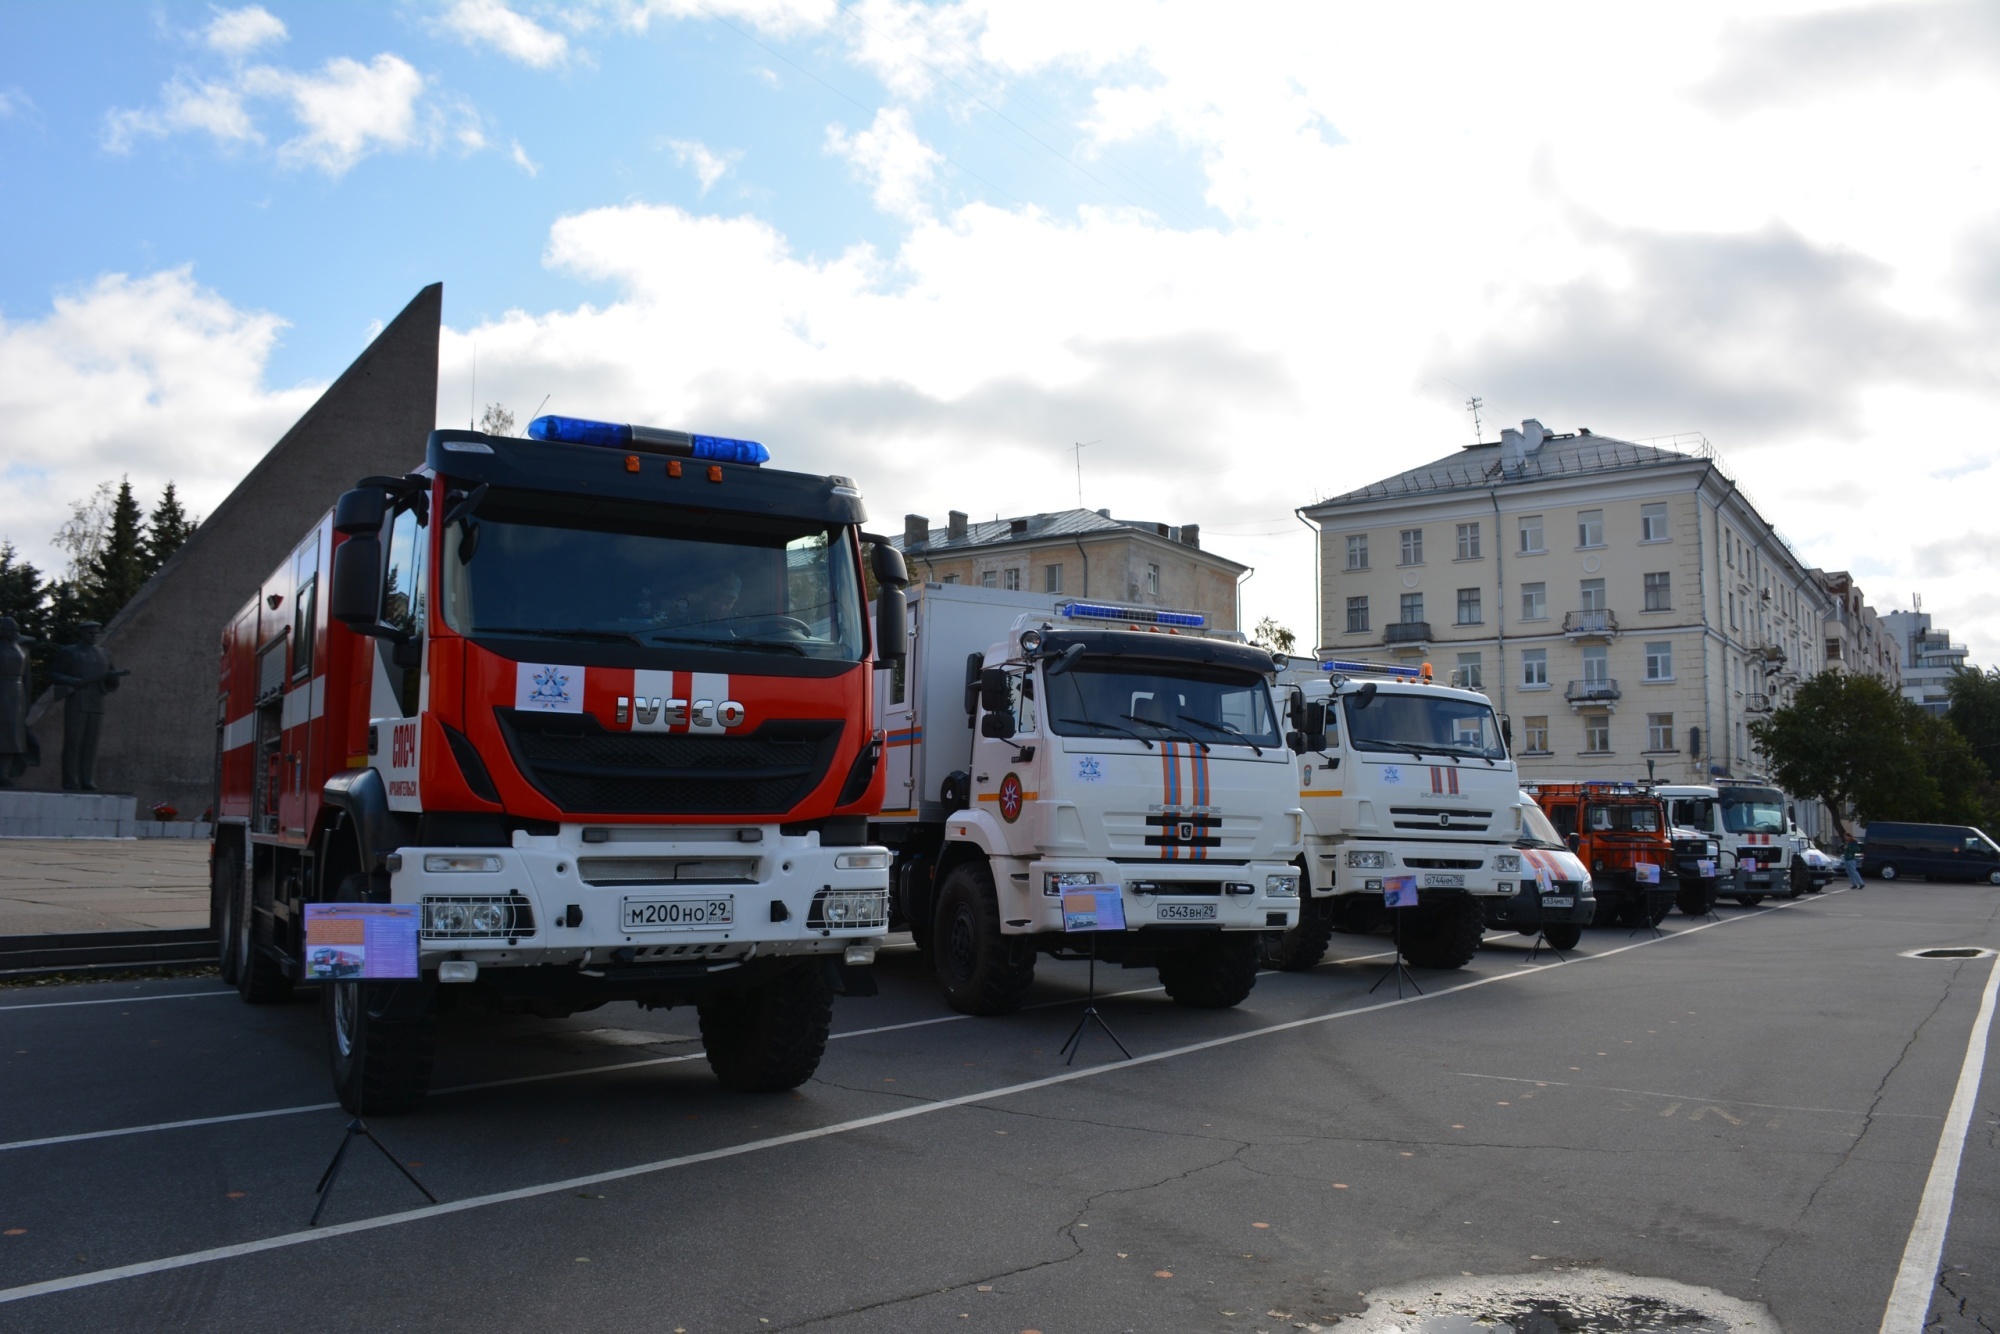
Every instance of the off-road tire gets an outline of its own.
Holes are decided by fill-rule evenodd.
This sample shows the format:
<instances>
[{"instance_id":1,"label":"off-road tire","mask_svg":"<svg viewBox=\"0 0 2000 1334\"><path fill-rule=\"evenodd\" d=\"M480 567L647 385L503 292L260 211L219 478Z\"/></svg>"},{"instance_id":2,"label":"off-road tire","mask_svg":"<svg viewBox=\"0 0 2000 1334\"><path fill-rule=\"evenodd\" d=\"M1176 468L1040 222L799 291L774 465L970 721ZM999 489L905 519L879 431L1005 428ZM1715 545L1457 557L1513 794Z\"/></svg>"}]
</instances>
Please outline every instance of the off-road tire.
<instances>
[{"instance_id":1,"label":"off-road tire","mask_svg":"<svg viewBox=\"0 0 2000 1334\"><path fill-rule=\"evenodd\" d=\"M940 885L933 934L934 971L947 1002L960 1013L984 1016L1002 1015L1016 1010L1033 979L1036 956L1031 942L1025 938L1002 935L990 869L983 861L964 861L951 870Z\"/></svg>"},{"instance_id":2,"label":"off-road tire","mask_svg":"<svg viewBox=\"0 0 2000 1334\"><path fill-rule=\"evenodd\" d=\"M235 956L235 986L245 1003L256 1005L281 1003L291 999L295 982L262 947L270 944L271 928L269 919L259 920L254 911L255 878L242 874L240 867L237 873L237 904L230 947Z\"/></svg>"},{"instance_id":3,"label":"off-road tire","mask_svg":"<svg viewBox=\"0 0 2000 1334\"><path fill-rule=\"evenodd\" d=\"M1334 899L1330 897L1313 898L1309 896L1301 899L1298 925L1280 933L1272 933L1264 937L1266 959L1270 966L1282 971L1295 972L1310 970L1323 958L1335 928Z\"/></svg>"},{"instance_id":4,"label":"off-road tire","mask_svg":"<svg viewBox=\"0 0 2000 1334\"><path fill-rule=\"evenodd\" d=\"M1672 891L1648 892L1642 901L1642 911L1646 925L1655 929L1673 910L1678 893L1678 888Z\"/></svg>"},{"instance_id":5,"label":"off-road tire","mask_svg":"<svg viewBox=\"0 0 2000 1334\"><path fill-rule=\"evenodd\" d=\"M242 908L241 900L242 862L240 851L223 842L218 847L218 857L211 867L212 895L216 903L219 972L223 984L234 987L238 982L237 920Z\"/></svg>"},{"instance_id":6,"label":"off-road tire","mask_svg":"<svg viewBox=\"0 0 2000 1334\"><path fill-rule=\"evenodd\" d=\"M1691 917L1703 916L1711 910L1714 902L1712 883L1706 883L1699 879L1681 879L1677 890L1675 904L1683 915Z\"/></svg>"},{"instance_id":7,"label":"off-road tire","mask_svg":"<svg viewBox=\"0 0 2000 1334\"><path fill-rule=\"evenodd\" d=\"M1464 967L1477 953L1485 932L1484 910L1477 898L1468 895L1446 903L1438 909L1397 910L1411 914L1402 927L1402 957L1412 967L1454 969Z\"/></svg>"},{"instance_id":8,"label":"off-road tire","mask_svg":"<svg viewBox=\"0 0 2000 1334\"><path fill-rule=\"evenodd\" d=\"M1737 901L1740 906L1747 909L1756 907L1761 904L1766 896L1761 894L1739 895Z\"/></svg>"},{"instance_id":9,"label":"off-road tire","mask_svg":"<svg viewBox=\"0 0 2000 1334\"><path fill-rule=\"evenodd\" d=\"M1573 923L1545 923L1540 930L1540 934L1549 945L1559 950L1567 950L1576 948L1582 937L1582 925Z\"/></svg>"},{"instance_id":10,"label":"off-road tire","mask_svg":"<svg viewBox=\"0 0 2000 1334\"><path fill-rule=\"evenodd\" d=\"M1876 874L1879 879L1886 882L1896 881L1901 875L1900 869L1895 863L1883 863L1877 870Z\"/></svg>"},{"instance_id":11,"label":"off-road tire","mask_svg":"<svg viewBox=\"0 0 2000 1334\"><path fill-rule=\"evenodd\" d=\"M1160 955L1157 966L1159 978L1170 999L1186 1008L1215 1009L1231 1008L1241 1003L1253 989L1261 960L1263 940L1257 932L1213 932L1195 948Z\"/></svg>"},{"instance_id":12,"label":"off-road tire","mask_svg":"<svg viewBox=\"0 0 2000 1334\"><path fill-rule=\"evenodd\" d=\"M320 985L321 1012L326 1026L334 1090L342 1108L358 1116L396 1115L412 1111L423 1101L431 1081L435 1046L435 1013L389 1021L371 1014L374 984L364 981L326 982Z\"/></svg>"},{"instance_id":13,"label":"off-road tire","mask_svg":"<svg viewBox=\"0 0 2000 1334\"><path fill-rule=\"evenodd\" d=\"M832 1019L833 993L822 968L815 962L783 973L753 990L718 996L698 1006L700 1030L709 1066L726 1087L744 1093L771 1093L794 1089L811 1078L824 1052Z\"/></svg>"}]
</instances>

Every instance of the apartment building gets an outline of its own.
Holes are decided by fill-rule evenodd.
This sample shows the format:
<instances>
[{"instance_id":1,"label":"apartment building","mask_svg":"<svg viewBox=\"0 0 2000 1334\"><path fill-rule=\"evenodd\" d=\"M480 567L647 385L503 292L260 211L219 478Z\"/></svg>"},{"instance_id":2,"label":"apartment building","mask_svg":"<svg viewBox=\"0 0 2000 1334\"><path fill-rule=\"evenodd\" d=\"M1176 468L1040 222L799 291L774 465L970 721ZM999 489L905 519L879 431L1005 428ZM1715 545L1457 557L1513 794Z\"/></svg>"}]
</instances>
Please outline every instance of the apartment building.
<instances>
[{"instance_id":1,"label":"apartment building","mask_svg":"<svg viewBox=\"0 0 2000 1334\"><path fill-rule=\"evenodd\" d=\"M1952 641L1948 631L1933 628L1930 614L1919 610L1891 612L1882 618L1884 628L1895 642L1901 665L1900 683L1903 696L1933 713L1944 714L1949 708L1948 684L1953 674L1967 665L1968 649Z\"/></svg>"},{"instance_id":2,"label":"apartment building","mask_svg":"<svg viewBox=\"0 0 2000 1334\"><path fill-rule=\"evenodd\" d=\"M1832 601L1833 610L1825 625L1823 669L1876 676L1893 690L1902 690L1901 643L1885 627L1879 614L1867 601L1848 571L1813 571Z\"/></svg>"},{"instance_id":3,"label":"apartment building","mask_svg":"<svg viewBox=\"0 0 2000 1334\"><path fill-rule=\"evenodd\" d=\"M1114 519L1108 510L1075 509L973 523L965 512L950 511L945 529L931 529L927 516L906 514L904 535L894 543L903 552L914 576L935 583L964 583L1119 603L1200 611L1216 629L1238 629L1238 584L1251 567L1202 549L1199 526Z\"/></svg>"},{"instance_id":4,"label":"apartment building","mask_svg":"<svg viewBox=\"0 0 2000 1334\"><path fill-rule=\"evenodd\" d=\"M1747 725L1782 704L1803 676L1819 670L1831 597L1696 436L1663 447L1578 432L1555 435L1531 419L1519 430L1298 511L1320 534L1318 647L1322 656L1431 662L1436 673L1482 689L1510 719L1523 775L1698 780L1758 771Z\"/></svg>"}]
</instances>

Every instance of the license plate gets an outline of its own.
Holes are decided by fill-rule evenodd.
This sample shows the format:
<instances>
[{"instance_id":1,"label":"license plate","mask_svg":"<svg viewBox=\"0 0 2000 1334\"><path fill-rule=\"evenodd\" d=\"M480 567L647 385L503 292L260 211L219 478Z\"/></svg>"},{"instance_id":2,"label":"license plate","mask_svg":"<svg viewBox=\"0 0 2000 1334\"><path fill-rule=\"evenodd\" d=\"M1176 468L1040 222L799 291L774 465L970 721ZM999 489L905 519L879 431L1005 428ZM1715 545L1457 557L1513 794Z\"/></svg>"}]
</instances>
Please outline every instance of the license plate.
<instances>
[{"instance_id":1,"label":"license plate","mask_svg":"<svg viewBox=\"0 0 2000 1334\"><path fill-rule=\"evenodd\" d=\"M1156 908L1156 921L1215 921L1218 916L1217 904L1212 903L1159 903Z\"/></svg>"},{"instance_id":2,"label":"license plate","mask_svg":"<svg viewBox=\"0 0 2000 1334\"><path fill-rule=\"evenodd\" d=\"M1463 888L1465 884L1465 877L1461 874L1429 873L1424 878L1424 883L1427 887L1446 888Z\"/></svg>"},{"instance_id":3,"label":"license plate","mask_svg":"<svg viewBox=\"0 0 2000 1334\"><path fill-rule=\"evenodd\" d=\"M734 926L734 896L711 896L694 898L628 898L623 900L622 925L626 932L704 929Z\"/></svg>"},{"instance_id":4,"label":"license plate","mask_svg":"<svg viewBox=\"0 0 2000 1334\"><path fill-rule=\"evenodd\" d=\"M1540 901L1542 908L1572 908L1574 904L1573 898L1568 896L1543 896Z\"/></svg>"}]
</instances>

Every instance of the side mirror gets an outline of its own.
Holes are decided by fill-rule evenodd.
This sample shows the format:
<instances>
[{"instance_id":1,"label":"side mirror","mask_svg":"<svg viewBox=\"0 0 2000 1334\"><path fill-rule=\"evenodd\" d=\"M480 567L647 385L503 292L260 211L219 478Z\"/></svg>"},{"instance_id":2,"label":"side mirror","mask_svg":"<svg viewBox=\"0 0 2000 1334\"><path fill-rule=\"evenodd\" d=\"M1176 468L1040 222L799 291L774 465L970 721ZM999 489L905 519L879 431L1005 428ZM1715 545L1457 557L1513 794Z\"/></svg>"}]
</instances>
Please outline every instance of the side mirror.
<instances>
[{"instance_id":1,"label":"side mirror","mask_svg":"<svg viewBox=\"0 0 2000 1334\"><path fill-rule=\"evenodd\" d=\"M907 603L901 588L883 582L878 591L876 610L876 669L885 669L906 658L908 646L908 616ZM884 548L876 546L878 552Z\"/></svg>"},{"instance_id":2,"label":"side mirror","mask_svg":"<svg viewBox=\"0 0 2000 1334\"><path fill-rule=\"evenodd\" d=\"M1294 688L1286 691L1286 719L1289 726L1295 729L1302 727L1304 702L1302 692Z\"/></svg>"},{"instance_id":3,"label":"side mirror","mask_svg":"<svg viewBox=\"0 0 2000 1334\"><path fill-rule=\"evenodd\" d=\"M880 538L868 538L871 542L871 571L877 583L881 585L906 586L910 580L907 565L901 552Z\"/></svg>"},{"instance_id":4,"label":"side mirror","mask_svg":"<svg viewBox=\"0 0 2000 1334\"><path fill-rule=\"evenodd\" d=\"M1571 833L1565 836L1565 842L1569 850L1573 853L1578 852L1580 848L1580 835L1576 833Z\"/></svg>"},{"instance_id":5,"label":"side mirror","mask_svg":"<svg viewBox=\"0 0 2000 1334\"><path fill-rule=\"evenodd\" d=\"M984 660L984 655L980 652L969 653L966 661L964 699L964 707L970 727L979 707L981 682Z\"/></svg>"},{"instance_id":6,"label":"side mirror","mask_svg":"<svg viewBox=\"0 0 2000 1334\"><path fill-rule=\"evenodd\" d=\"M1013 737L1018 729L1012 706L1012 692L1008 674L1003 668L988 668L981 671L979 683L980 705L984 712L981 722L981 736L994 739L1007 739Z\"/></svg>"},{"instance_id":7,"label":"side mirror","mask_svg":"<svg viewBox=\"0 0 2000 1334\"><path fill-rule=\"evenodd\" d=\"M383 487L362 486L351 489L341 494L335 506L333 526L335 531L347 536L378 533L388 515L390 500L389 492Z\"/></svg>"},{"instance_id":8,"label":"side mirror","mask_svg":"<svg viewBox=\"0 0 2000 1334\"><path fill-rule=\"evenodd\" d=\"M1300 730L1309 734L1323 734L1328 731L1328 706L1323 700L1304 703Z\"/></svg>"},{"instance_id":9,"label":"side mirror","mask_svg":"<svg viewBox=\"0 0 2000 1334\"><path fill-rule=\"evenodd\" d=\"M1499 718L1501 735L1506 748L1511 753L1513 742L1511 723L1511 716L1503 713Z\"/></svg>"},{"instance_id":10,"label":"side mirror","mask_svg":"<svg viewBox=\"0 0 2000 1334\"><path fill-rule=\"evenodd\" d=\"M1304 734L1296 730L1290 730L1285 733L1285 743L1288 749L1297 754L1305 753L1308 749Z\"/></svg>"},{"instance_id":11,"label":"side mirror","mask_svg":"<svg viewBox=\"0 0 2000 1334\"><path fill-rule=\"evenodd\" d=\"M329 615L358 633L368 633L379 621L382 580L382 549L379 536L371 531L348 536L334 553L329 594Z\"/></svg>"}]
</instances>

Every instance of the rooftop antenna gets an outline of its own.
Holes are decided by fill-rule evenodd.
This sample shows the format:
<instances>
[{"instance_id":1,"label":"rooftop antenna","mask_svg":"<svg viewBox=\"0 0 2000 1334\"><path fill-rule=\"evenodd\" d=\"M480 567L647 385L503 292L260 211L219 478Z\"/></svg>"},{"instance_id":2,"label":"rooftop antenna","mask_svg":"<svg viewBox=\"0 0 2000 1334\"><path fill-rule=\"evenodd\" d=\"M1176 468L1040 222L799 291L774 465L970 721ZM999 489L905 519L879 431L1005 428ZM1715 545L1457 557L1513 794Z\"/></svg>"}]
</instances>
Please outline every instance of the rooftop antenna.
<instances>
[{"instance_id":1,"label":"rooftop antenna","mask_svg":"<svg viewBox=\"0 0 2000 1334\"><path fill-rule=\"evenodd\" d=\"M1101 438L1088 442L1073 442L1073 449L1076 461L1077 493L1077 505L1079 509L1083 508L1083 497L1081 479L1081 449L1101 442Z\"/></svg>"},{"instance_id":2,"label":"rooftop antenna","mask_svg":"<svg viewBox=\"0 0 2000 1334\"><path fill-rule=\"evenodd\" d=\"M545 394L544 398L538 406L531 418L540 416L542 411L553 394Z\"/></svg>"},{"instance_id":3,"label":"rooftop antenna","mask_svg":"<svg viewBox=\"0 0 2000 1334\"><path fill-rule=\"evenodd\" d=\"M1483 428L1480 413L1483 406L1483 399L1476 395L1468 397L1467 406L1473 417L1475 426L1475 443L1483 443Z\"/></svg>"}]
</instances>

